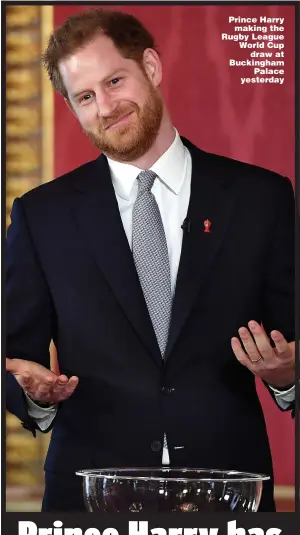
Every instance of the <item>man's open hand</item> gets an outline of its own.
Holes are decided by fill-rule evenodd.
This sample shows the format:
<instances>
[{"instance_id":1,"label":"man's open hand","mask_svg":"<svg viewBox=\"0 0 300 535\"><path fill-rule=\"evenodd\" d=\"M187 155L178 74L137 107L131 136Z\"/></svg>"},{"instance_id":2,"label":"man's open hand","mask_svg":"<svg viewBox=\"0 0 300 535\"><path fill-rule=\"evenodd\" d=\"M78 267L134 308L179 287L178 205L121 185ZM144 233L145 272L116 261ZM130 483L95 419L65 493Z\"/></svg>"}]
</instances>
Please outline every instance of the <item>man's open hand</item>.
<instances>
[{"instance_id":1,"label":"man's open hand","mask_svg":"<svg viewBox=\"0 0 300 535\"><path fill-rule=\"evenodd\" d=\"M249 331L246 327L242 327L238 330L242 343L242 345L237 337L232 338L231 343L234 354L241 364L245 366L257 376L275 388L283 389L292 385L295 381L295 342L288 343L279 331L272 331L270 335L276 347L271 346L270 341L262 327L255 320L248 323Z\"/></svg>"},{"instance_id":2,"label":"man's open hand","mask_svg":"<svg viewBox=\"0 0 300 535\"><path fill-rule=\"evenodd\" d=\"M79 382L78 377L73 376L69 379L64 375L57 375L41 365L37 363L20 359L12 359L6 358L6 371L12 372L19 384L29 396L31 399L44 403L58 403L70 397L76 388Z\"/></svg>"}]
</instances>

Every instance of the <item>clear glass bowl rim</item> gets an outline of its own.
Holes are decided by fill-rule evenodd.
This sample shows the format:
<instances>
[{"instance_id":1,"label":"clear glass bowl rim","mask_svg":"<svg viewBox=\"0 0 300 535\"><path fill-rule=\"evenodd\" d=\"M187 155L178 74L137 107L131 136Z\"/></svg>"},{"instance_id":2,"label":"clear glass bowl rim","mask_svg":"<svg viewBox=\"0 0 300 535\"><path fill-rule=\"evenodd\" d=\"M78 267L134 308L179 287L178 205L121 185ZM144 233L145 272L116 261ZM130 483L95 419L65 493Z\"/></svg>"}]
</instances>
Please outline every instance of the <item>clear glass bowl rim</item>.
<instances>
[{"instance_id":1,"label":"clear glass bowl rim","mask_svg":"<svg viewBox=\"0 0 300 535\"><path fill-rule=\"evenodd\" d=\"M269 480L270 476L255 473L241 472L233 470L210 469L188 468L149 467L135 468L116 468L112 468L79 470L75 472L76 475L84 477L89 477L97 479L111 479L128 480L151 481L155 481L162 482L167 481L171 482L175 481L180 482L217 482L221 483L228 482L236 483L249 482L257 482ZM174 472L199 473L199 477L170 477L162 475L154 476L155 472L163 473ZM206 474L211 473L212 477L201 477L201 472ZM141 475L142 472L151 472L151 476L147 475ZM126 473L131 473L135 471L140 473L139 474L126 475ZM218 473L221 477L216 477ZM116 472L113 474L110 472Z\"/></svg>"}]
</instances>

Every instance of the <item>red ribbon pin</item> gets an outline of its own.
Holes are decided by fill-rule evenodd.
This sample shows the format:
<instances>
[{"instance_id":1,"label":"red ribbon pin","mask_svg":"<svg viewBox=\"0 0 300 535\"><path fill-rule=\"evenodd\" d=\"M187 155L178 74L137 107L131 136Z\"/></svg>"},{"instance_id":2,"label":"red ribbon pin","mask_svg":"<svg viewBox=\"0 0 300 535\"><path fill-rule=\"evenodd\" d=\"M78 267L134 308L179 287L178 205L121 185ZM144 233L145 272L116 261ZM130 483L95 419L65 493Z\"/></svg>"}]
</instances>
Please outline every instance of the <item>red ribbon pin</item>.
<instances>
[{"instance_id":1,"label":"red ribbon pin","mask_svg":"<svg viewBox=\"0 0 300 535\"><path fill-rule=\"evenodd\" d=\"M210 229L211 225L211 221L208 219L207 218L204 222L204 232L211 232Z\"/></svg>"}]
</instances>

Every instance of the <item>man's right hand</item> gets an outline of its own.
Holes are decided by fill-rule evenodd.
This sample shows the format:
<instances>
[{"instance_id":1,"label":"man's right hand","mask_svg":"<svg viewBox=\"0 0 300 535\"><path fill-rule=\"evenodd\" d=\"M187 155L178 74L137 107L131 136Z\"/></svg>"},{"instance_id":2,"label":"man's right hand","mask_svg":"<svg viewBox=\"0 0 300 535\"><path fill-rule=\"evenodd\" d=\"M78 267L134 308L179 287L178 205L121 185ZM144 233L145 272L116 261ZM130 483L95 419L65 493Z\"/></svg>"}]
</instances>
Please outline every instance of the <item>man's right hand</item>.
<instances>
[{"instance_id":1,"label":"man's right hand","mask_svg":"<svg viewBox=\"0 0 300 535\"><path fill-rule=\"evenodd\" d=\"M12 373L15 377L17 381L31 399L35 400L42 403L56 404L70 397L76 388L79 381L78 377L73 376L69 379L64 375L57 375L41 365L37 363L20 359L14 359L6 358L6 370Z\"/></svg>"}]
</instances>

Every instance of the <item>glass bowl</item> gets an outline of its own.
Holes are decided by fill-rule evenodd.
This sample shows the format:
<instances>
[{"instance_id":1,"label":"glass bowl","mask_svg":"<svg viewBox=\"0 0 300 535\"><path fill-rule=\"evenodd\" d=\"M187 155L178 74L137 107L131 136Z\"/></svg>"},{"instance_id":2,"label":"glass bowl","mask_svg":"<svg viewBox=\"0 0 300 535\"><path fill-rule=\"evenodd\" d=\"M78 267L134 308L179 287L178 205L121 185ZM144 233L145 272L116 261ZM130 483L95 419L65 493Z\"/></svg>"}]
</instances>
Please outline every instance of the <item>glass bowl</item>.
<instances>
[{"instance_id":1,"label":"glass bowl","mask_svg":"<svg viewBox=\"0 0 300 535\"><path fill-rule=\"evenodd\" d=\"M112 468L76 471L77 475L83 477L83 494L86 507L89 512L155 512L159 513L182 512L206 512L210 513L221 512L256 512L260 503L263 481L270 479L269 476L242 472L211 469L173 468Z\"/></svg>"}]
</instances>

